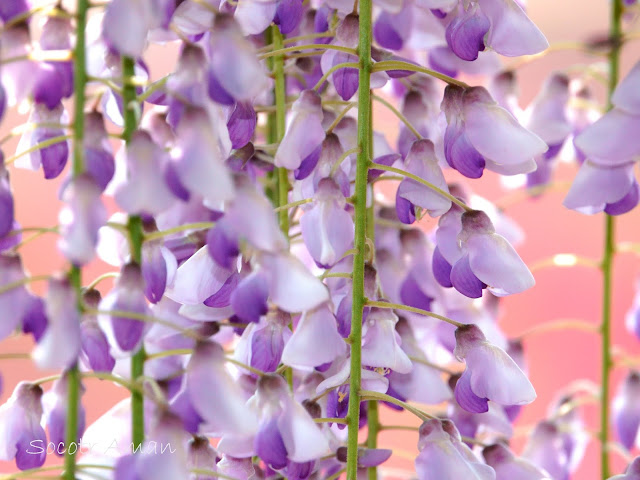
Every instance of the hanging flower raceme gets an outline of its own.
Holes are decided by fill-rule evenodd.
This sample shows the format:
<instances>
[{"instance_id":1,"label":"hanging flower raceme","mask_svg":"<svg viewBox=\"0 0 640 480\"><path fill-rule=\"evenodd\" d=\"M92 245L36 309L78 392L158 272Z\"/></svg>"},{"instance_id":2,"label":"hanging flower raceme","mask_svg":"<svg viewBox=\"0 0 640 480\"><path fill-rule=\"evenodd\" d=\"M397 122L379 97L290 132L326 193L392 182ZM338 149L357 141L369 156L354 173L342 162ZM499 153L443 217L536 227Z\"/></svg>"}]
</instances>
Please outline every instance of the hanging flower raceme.
<instances>
[{"instance_id":1,"label":"hanging flower raceme","mask_svg":"<svg viewBox=\"0 0 640 480\"><path fill-rule=\"evenodd\" d=\"M25 382L20 382L7 402L0 407L0 460L7 461L15 460L16 466L21 470L26 470L42 466L46 459L47 440L45 432L41 425L41 418L43 414L43 409L41 401L43 393L41 386Z\"/></svg>"},{"instance_id":2,"label":"hanging flower raceme","mask_svg":"<svg viewBox=\"0 0 640 480\"><path fill-rule=\"evenodd\" d=\"M469 178L480 178L485 168L504 175L510 175L533 172L536 167L534 158L546 152L548 148L542 139L521 126L509 112L497 104L484 87L473 87L465 89L450 85L446 88L441 108L446 115L447 123L444 141L445 158L450 166Z\"/></svg>"},{"instance_id":3,"label":"hanging flower raceme","mask_svg":"<svg viewBox=\"0 0 640 480\"><path fill-rule=\"evenodd\" d=\"M460 435L454 424L447 420L432 419L424 423L420 428L420 435L418 445L420 452L415 461L416 472L419 480L465 479L480 480L496 480L496 474L490 466L483 464L461 440Z\"/></svg>"},{"instance_id":4,"label":"hanging flower raceme","mask_svg":"<svg viewBox=\"0 0 640 480\"><path fill-rule=\"evenodd\" d=\"M480 329L474 325L466 325L456 330L456 346L454 354L460 361L464 360L466 364L466 369L456 384L455 391L455 397L460 406L468 411L479 413L488 411L488 401L490 400L504 406L529 404L536 398L536 394L531 384L523 372L504 350L489 343Z\"/></svg>"}]
</instances>

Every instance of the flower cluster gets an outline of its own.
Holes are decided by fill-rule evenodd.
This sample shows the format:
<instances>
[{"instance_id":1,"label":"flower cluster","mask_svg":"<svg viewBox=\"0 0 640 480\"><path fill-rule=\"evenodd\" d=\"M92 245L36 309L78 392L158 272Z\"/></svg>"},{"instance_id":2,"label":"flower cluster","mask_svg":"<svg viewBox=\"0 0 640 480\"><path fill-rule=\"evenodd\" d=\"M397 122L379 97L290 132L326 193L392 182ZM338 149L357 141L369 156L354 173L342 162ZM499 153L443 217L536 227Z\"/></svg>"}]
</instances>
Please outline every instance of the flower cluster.
<instances>
[{"instance_id":1,"label":"flower cluster","mask_svg":"<svg viewBox=\"0 0 640 480\"><path fill-rule=\"evenodd\" d=\"M527 376L521 339L508 339L498 324L500 298L532 289L536 280L515 249L524 238L518 226L492 203L473 194L465 181L490 172L539 188L549 184L554 160L566 149L582 164L564 205L589 213L623 214L637 205L640 191L632 169L640 147L633 133L640 118L640 67L636 66L612 94L613 109L596 121L578 100L589 96L564 73L554 73L525 112L518 107L515 74L504 69L501 57L539 54L549 44L517 0L322 0L115 0L98 4L78 0L76 12L32 5L26 0L3 0L0 6L0 119L6 106L30 110L16 152L0 166L0 341L19 330L34 337L33 360L39 368L61 371L45 394L47 379L21 382L0 410L0 460L13 461L20 470L37 469L45 463L50 442L65 459L65 478L145 479L334 479L384 464L393 452L377 448L378 404L415 413L424 421L417 434L416 474L419 479L566 479L582 458L586 428L569 393L535 428L521 458L508 447L520 409L537 397ZM34 294L20 255L23 228L17 221L8 165L42 172L46 180L63 176L57 247L70 269L50 277L44 299ZM94 376L129 388L132 396L86 427L82 379ZM640 427L640 376L630 373L613 406L621 444L631 449ZM370 116L373 101L389 106L402 122L398 139L389 139ZM159 79L145 59L149 45L178 51L172 73ZM83 268L98 258L110 266L113 288L83 278ZM471 86L461 80L467 74L483 74L486 86ZM394 199L381 196L379 186L399 181ZM109 445L84 452L71 447L107 439ZM638 313L629 313L629 327L638 335ZM438 222L430 232L419 221L427 215ZM367 448L358 443L358 430L367 426ZM625 479L638 477L637 461L629 466Z\"/></svg>"}]
</instances>

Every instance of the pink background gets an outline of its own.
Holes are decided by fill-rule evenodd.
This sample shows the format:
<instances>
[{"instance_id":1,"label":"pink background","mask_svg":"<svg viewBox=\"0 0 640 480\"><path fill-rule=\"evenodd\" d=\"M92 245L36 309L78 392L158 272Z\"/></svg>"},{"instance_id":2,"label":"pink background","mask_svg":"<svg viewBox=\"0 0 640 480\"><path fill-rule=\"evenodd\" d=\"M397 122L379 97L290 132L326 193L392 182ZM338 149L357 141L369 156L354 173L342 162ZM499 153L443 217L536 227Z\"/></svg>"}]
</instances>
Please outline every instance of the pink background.
<instances>
[{"instance_id":1,"label":"pink background","mask_svg":"<svg viewBox=\"0 0 640 480\"><path fill-rule=\"evenodd\" d=\"M537 285L528 292L505 299L502 305L501 327L510 335L517 335L535 325L561 318L583 319L597 325L600 317L601 273L592 267L544 269L535 272ZM533 336L524 343L531 379L538 393L537 401L525 408L518 422L518 431L526 432L536 421L544 416L557 391L576 379L585 378L600 383L600 339L596 334L574 331L556 331ZM602 216L584 216L565 209L561 204L565 192L550 192L535 201L523 201L510 206L506 211L526 232L526 241L518 250L528 265L558 253L573 253L593 259L601 257L604 220ZM605 37L607 28L609 2L604 0L529 0L529 15L552 43ZM23 226L51 226L57 223L59 181L47 182L37 173L11 169L12 182L16 197L18 219ZM640 272L640 261L633 254L620 254L616 257L613 290L613 341L635 356L640 354L639 343L624 329L624 316L632 302L635 282ZM600 61L603 57L588 56L571 50L552 53L519 69L518 76L522 93L521 106L530 101L549 72L577 63ZM56 237L47 233L22 249L27 268L33 275L50 273L65 267L55 250ZM83 399L90 424L126 394L121 388L92 379L85 382L87 391ZM417 433L381 432L380 446L398 449L388 466L405 470L412 469L412 459L416 453ZM0 360L0 370L4 384L0 402L6 401L18 380L39 378L55 372L38 371L29 360ZM618 219L616 241L640 241L640 208ZM574 479L593 480L599 477L598 443L591 440L585 458ZM507 194L493 174L486 174L482 180L471 183L474 192L493 200L499 200ZM376 127L394 138L398 123L383 110L376 110ZM21 338L11 338L0 343L0 353L30 351L31 343ZM164 74L170 66L163 63L164 52L156 48L148 59L155 77ZM623 73L627 72L638 57L638 43L631 43L624 47ZM404 423L418 425L408 414L400 417L383 409L383 423ZM4 137L10 128L26 120L12 113L4 119L0 137ZM598 430L597 407L588 405L584 411L591 430ZM84 270L85 284L105 270L105 265L97 263ZM563 166L554 174L557 180L570 180L575 174L575 167ZM615 473L620 473L626 463L615 453L611 453ZM612 385L614 392L626 369L615 369ZM10 142L3 146L6 157L14 154L16 142ZM525 438L520 434L513 442L519 452ZM14 465L0 463L0 472L12 472ZM435 226L435 220L425 218L424 225L428 230ZM33 284L33 289L40 294L44 291L44 284ZM111 279L101 285L109 288Z\"/></svg>"}]
</instances>

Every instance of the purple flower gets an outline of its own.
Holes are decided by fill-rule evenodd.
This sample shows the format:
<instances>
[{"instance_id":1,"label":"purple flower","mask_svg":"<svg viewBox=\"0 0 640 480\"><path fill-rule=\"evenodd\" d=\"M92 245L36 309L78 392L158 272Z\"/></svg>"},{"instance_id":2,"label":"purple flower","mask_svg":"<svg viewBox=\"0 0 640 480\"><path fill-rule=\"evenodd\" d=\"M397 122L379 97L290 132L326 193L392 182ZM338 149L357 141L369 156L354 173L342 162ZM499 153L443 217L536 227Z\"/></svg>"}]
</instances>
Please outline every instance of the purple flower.
<instances>
[{"instance_id":1,"label":"purple flower","mask_svg":"<svg viewBox=\"0 0 640 480\"><path fill-rule=\"evenodd\" d=\"M418 446L420 451L415 461L416 472L419 480L467 479L472 480L496 480L495 472L491 467L480 462L469 448L461 442L459 433L451 421L433 419L424 423L420 428L420 436Z\"/></svg>"},{"instance_id":2,"label":"purple flower","mask_svg":"<svg viewBox=\"0 0 640 480\"><path fill-rule=\"evenodd\" d=\"M373 28L373 34L376 41L381 47L392 50L401 50L412 33L412 24L413 10L408 2L398 13L392 13L384 9L377 18Z\"/></svg>"},{"instance_id":3,"label":"purple flower","mask_svg":"<svg viewBox=\"0 0 640 480\"><path fill-rule=\"evenodd\" d=\"M510 113L495 102L484 87L475 87L464 89L454 86L447 86L441 108L447 117L447 126L444 139L445 157L450 166L469 178L480 178L485 167L504 175L511 175L530 172L536 169L534 158L548 150L548 146L539 137L522 127Z\"/></svg>"},{"instance_id":4,"label":"purple flower","mask_svg":"<svg viewBox=\"0 0 640 480\"><path fill-rule=\"evenodd\" d=\"M98 230L107 222L107 214L106 209L101 200L101 192L100 188L89 174L82 174L72 179L64 188L62 198L66 205L61 209L59 216L61 238L58 242L58 247L65 257L77 265L84 265L94 258L98 240Z\"/></svg>"},{"instance_id":5,"label":"purple flower","mask_svg":"<svg viewBox=\"0 0 640 480\"><path fill-rule=\"evenodd\" d=\"M479 0L478 4L483 13L489 20L491 27L488 33L486 44L499 54L510 57L535 54L547 49L549 45L543 34L529 18L515 0Z\"/></svg>"},{"instance_id":6,"label":"purple flower","mask_svg":"<svg viewBox=\"0 0 640 480\"><path fill-rule=\"evenodd\" d=\"M245 38L234 18L226 14L218 14L215 18L213 29L210 35L209 53L210 57L210 67L221 87L232 97L237 101L251 101L268 87L268 81L264 67L260 63L249 40Z\"/></svg>"},{"instance_id":7,"label":"purple flower","mask_svg":"<svg viewBox=\"0 0 640 480\"><path fill-rule=\"evenodd\" d=\"M345 209L346 201L338 185L331 178L326 178L319 181L313 206L305 212L300 221L303 240L316 264L324 268L330 268L336 264L353 244L354 228L352 217Z\"/></svg>"},{"instance_id":8,"label":"purple flower","mask_svg":"<svg viewBox=\"0 0 640 480\"><path fill-rule=\"evenodd\" d=\"M102 190L105 189L113 177L115 172L115 162L113 157L112 150L104 123L104 118L99 112L93 111L85 114L84 157L86 171L91 175Z\"/></svg>"},{"instance_id":9,"label":"purple flower","mask_svg":"<svg viewBox=\"0 0 640 480\"><path fill-rule=\"evenodd\" d=\"M546 472L527 460L518 458L505 446L501 444L496 444L483 448L483 455L487 464L494 468L496 475L496 480L510 480L514 479L523 480L551 480L551 478Z\"/></svg>"},{"instance_id":10,"label":"purple flower","mask_svg":"<svg viewBox=\"0 0 640 480\"><path fill-rule=\"evenodd\" d=\"M275 164L279 167L285 167L290 170L294 170L300 167L302 161L321 145L325 138L325 133L322 124L323 115L320 96L314 90L304 90L292 107L292 116L287 128L285 135L281 142L275 155Z\"/></svg>"},{"instance_id":11,"label":"purple flower","mask_svg":"<svg viewBox=\"0 0 640 480\"><path fill-rule=\"evenodd\" d=\"M279 0L273 21L275 24L279 25L281 33L284 35L291 33L298 27L303 15L304 9L302 0Z\"/></svg>"},{"instance_id":12,"label":"purple flower","mask_svg":"<svg viewBox=\"0 0 640 480\"><path fill-rule=\"evenodd\" d=\"M234 356L239 361L264 372L275 372L280 363L285 348L291 336L288 326L291 321L291 316L282 311L276 310L261 318L259 323L251 323L244 331L235 348Z\"/></svg>"},{"instance_id":13,"label":"purple flower","mask_svg":"<svg viewBox=\"0 0 640 480\"><path fill-rule=\"evenodd\" d=\"M2 32L0 46L0 58L4 59L15 58L24 58L26 59L3 64L0 70L0 78L6 94L6 101L9 106L15 106L24 100L31 92L37 78L38 64L30 59L31 45L30 30L27 22L20 22L8 28L5 26ZM11 0L2 3L1 8L11 4L20 3L15 0ZM20 7L15 11L21 11Z\"/></svg>"},{"instance_id":14,"label":"purple flower","mask_svg":"<svg viewBox=\"0 0 640 480\"><path fill-rule=\"evenodd\" d=\"M521 405L530 403L536 398L536 394L530 382L522 371L506 352L488 342L479 328L474 325L467 325L456 330L456 347L454 353L459 360L464 360L467 367L455 386L455 397L461 407L470 412L480 413L488 411L488 399L502 405Z\"/></svg>"},{"instance_id":15,"label":"purple flower","mask_svg":"<svg viewBox=\"0 0 640 480\"><path fill-rule=\"evenodd\" d=\"M217 453L211 445L209 440L207 437L199 436L195 436L188 442L187 463L188 469L204 469L216 472L216 467ZM214 480L217 477L205 475L196 475L190 477L190 480Z\"/></svg>"},{"instance_id":16,"label":"purple flower","mask_svg":"<svg viewBox=\"0 0 640 480\"><path fill-rule=\"evenodd\" d=\"M144 282L141 271L140 266L134 263L129 263L123 267L114 287L101 301L99 305L99 310L107 312L109 311L130 312L140 315L151 315L144 294ZM98 320L100 325L107 335L112 346L124 352L137 351L140 347L146 323L140 319L128 317L123 314L115 313L113 314L100 314Z\"/></svg>"},{"instance_id":17,"label":"purple flower","mask_svg":"<svg viewBox=\"0 0 640 480\"><path fill-rule=\"evenodd\" d=\"M46 329L32 353L32 357L39 368L60 369L69 368L77 361L81 348L80 316L77 306L78 300L74 289L67 280L51 279L49 283L46 299L45 307L48 324Z\"/></svg>"},{"instance_id":18,"label":"purple flower","mask_svg":"<svg viewBox=\"0 0 640 480\"><path fill-rule=\"evenodd\" d=\"M177 262L175 257L161 242L153 241L147 241L143 244L142 253L142 262L141 269L144 280L144 289L146 298L152 303L156 304L161 300L168 285L172 285L177 269Z\"/></svg>"},{"instance_id":19,"label":"purple flower","mask_svg":"<svg viewBox=\"0 0 640 480\"><path fill-rule=\"evenodd\" d=\"M611 99L615 107L586 129L576 137L575 144L577 148L596 164L600 166L611 167L621 166L633 161L640 151L640 138L636 133L640 124L640 98L637 87L640 80L640 63L637 63L628 75L620 82Z\"/></svg>"},{"instance_id":20,"label":"purple flower","mask_svg":"<svg viewBox=\"0 0 640 480\"><path fill-rule=\"evenodd\" d=\"M246 35L256 35L262 33L273 22L278 6L278 0L248 0L238 3L235 10L234 17L242 29L242 32Z\"/></svg>"},{"instance_id":21,"label":"purple flower","mask_svg":"<svg viewBox=\"0 0 640 480\"><path fill-rule=\"evenodd\" d=\"M629 450L631 450L636 442L636 438L640 427L640 373L632 370L626 377L621 384L613 402L613 411L612 416L618 437L623 446Z\"/></svg>"},{"instance_id":22,"label":"purple flower","mask_svg":"<svg viewBox=\"0 0 640 480\"><path fill-rule=\"evenodd\" d=\"M114 194L114 198L121 208L128 213L138 215L142 214L151 215L156 215L169 208L174 202L174 196L164 180L163 169L168 160L168 155L157 145L153 141L147 132L139 130L133 133L131 140L126 146L127 180L116 187Z\"/></svg>"},{"instance_id":23,"label":"purple flower","mask_svg":"<svg viewBox=\"0 0 640 480\"><path fill-rule=\"evenodd\" d=\"M227 126L233 149L237 149L241 148L251 141L257 124L257 115L250 102L237 102L227 122Z\"/></svg>"},{"instance_id":24,"label":"purple flower","mask_svg":"<svg viewBox=\"0 0 640 480\"><path fill-rule=\"evenodd\" d=\"M453 286L461 293L472 298L478 298L482 296L482 290L487 287L494 295L503 296L521 292L530 288L536 283L533 276L513 248L505 238L497 234L489 218L483 211L473 210L461 214L462 229L457 238L461 247L461 256L453 265L450 275L450 280ZM444 273L439 271L436 278Z\"/></svg>"},{"instance_id":25,"label":"purple flower","mask_svg":"<svg viewBox=\"0 0 640 480\"><path fill-rule=\"evenodd\" d=\"M45 406L45 416L49 434L49 440L57 446L55 453L59 456L63 456L66 450L66 429L68 401L68 374L64 373L61 378L54 382L51 391L46 393L43 399L43 403ZM77 414L77 434L74 441L78 444L85 428L85 410L80 402ZM84 386L80 385L80 396L84 393ZM63 451L61 445L65 447Z\"/></svg>"},{"instance_id":26,"label":"purple flower","mask_svg":"<svg viewBox=\"0 0 640 480\"><path fill-rule=\"evenodd\" d=\"M0 6L0 19L5 23L10 22L15 16L21 15L29 11L30 6L28 0L5 0Z\"/></svg>"},{"instance_id":27,"label":"purple flower","mask_svg":"<svg viewBox=\"0 0 640 480\"><path fill-rule=\"evenodd\" d=\"M565 480L569 478L571 470L570 459L564 447L562 435L558 427L552 421L543 421L537 424L530 436L523 452L523 457L529 460L546 471L553 480Z\"/></svg>"},{"instance_id":28,"label":"purple flower","mask_svg":"<svg viewBox=\"0 0 640 480\"><path fill-rule=\"evenodd\" d=\"M97 320L94 316L85 315L81 324L81 346L80 359L82 363L92 370L98 372L111 372L115 365L115 360L111 354L108 340L105 334L99 326ZM98 308L100 300L100 294L95 290L91 290L85 293L84 301L92 308Z\"/></svg>"},{"instance_id":29,"label":"purple flower","mask_svg":"<svg viewBox=\"0 0 640 480\"><path fill-rule=\"evenodd\" d=\"M37 79L33 91L33 95L35 103L41 103L51 110L55 108L63 98L69 98L73 93L73 65L71 61L62 62L40 62ZM53 16L48 18L42 27L42 32L40 40L40 45L43 50L66 50L71 49L71 38L72 30L71 21L67 18Z\"/></svg>"},{"instance_id":30,"label":"purple flower","mask_svg":"<svg viewBox=\"0 0 640 480\"><path fill-rule=\"evenodd\" d=\"M395 326L399 319L391 309L375 308L371 308L363 325L362 365L377 368L388 369L406 374L412 370L412 362L400 346L400 337L395 330Z\"/></svg>"},{"instance_id":31,"label":"purple flower","mask_svg":"<svg viewBox=\"0 0 640 480\"><path fill-rule=\"evenodd\" d=\"M18 158L15 163L17 167L37 170L42 166L45 179L52 179L58 177L63 170L67 162L69 154L69 146L67 140L62 140ZM47 127L36 128L23 134L17 148L17 152L22 152L38 144L65 135L63 128ZM33 107L29 121L38 124L60 124L65 122L65 114L62 104L58 103L51 110L44 104L35 103Z\"/></svg>"},{"instance_id":32,"label":"purple flower","mask_svg":"<svg viewBox=\"0 0 640 480\"><path fill-rule=\"evenodd\" d=\"M227 157L231 146L226 129L220 118L213 118L203 109L188 107L184 112L176 129L176 145L172 153L173 159L173 166L181 184L191 193L201 195L204 199L205 205L213 209L219 209L222 203L233 198L234 192L233 180L229 171L223 162Z\"/></svg>"},{"instance_id":33,"label":"purple flower","mask_svg":"<svg viewBox=\"0 0 640 480\"><path fill-rule=\"evenodd\" d=\"M634 162L612 166L603 166L587 159L581 166L563 202L565 207L587 214L592 214L604 211L611 215L623 214L633 209L638 203L640 196L640 188L634 174Z\"/></svg>"},{"instance_id":34,"label":"purple flower","mask_svg":"<svg viewBox=\"0 0 640 480\"><path fill-rule=\"evenodd\" d=\"M324 304L313 310L305 312L302 316L282 353L282 363L296 368L317 367L332 362L337 358L344 356L347 352L347 346L342 336L338 333L336 320L328 305Z\"/></svg>"},{"instance_id":35,"label":"purple flower","mask_svg":"<svg viewBox=\"0 0 640 480\"><path fill-rule=\"evenodd\" d=\"M40 386L24 382L20 382L7 402L0 407L0 460L7 461L15 460L18 469L25 470L41 467L44 463L46 458L46 437L45 432L41 425L41 419L43 412L41 401L43 392Z\"/></svg>"},{"instance_id":36,"label":"purple flower","mask_svg":"<svg viewBox=\"0 0 640 480\"><path fill-rule=\"evenodd\" d=\"M334 87L339 96L345 101L349 100L357 91L359 82L358 77L358 71L356 68L349 67L338 69L330 76ZM346 16L338 26L333 44L345 47L353 48L357 47L358 39L359 21L357 16L351 14ZM333 50L328 50L321 56L321 67L324 75L332 68L337 65L344 63L353 63L358 61L357 56L345 52Z\"/></svg>"},{"instance_id":37,"label":"purple flower","mask_svg":"<svg viewBox=\"0 0 640 480\"><path fill-rule=\"evenodd\" d=\"M399 185L396 196L396 209L399 219L404 223L414 223L410 220L415 218L415 206L425 209L431 217L439 217L448 211L451 207L451 201L436 191L410 178L405 178ZM429 182L448 194L448 189L446 181L436 159L433 143L429 140L418 140L412 144L411 148L404 161L405 170Z\"/></svg>"},{"instance_id":38,"label":"purple flower","mask_svg":"<svg viewBox=\"0 0 640 480\"><path fill-rule=\"evenodd\" d=\"M187 367L186 383L189 400L198 414L207 422L208 430L220 434L228 433L241 434L249 434L255 431L256 422L255 415L245 404L245 400L239 385L232 379L225 367L224 353L221 346L215 343L198 343Z\"/></svg>"}]
</instances>

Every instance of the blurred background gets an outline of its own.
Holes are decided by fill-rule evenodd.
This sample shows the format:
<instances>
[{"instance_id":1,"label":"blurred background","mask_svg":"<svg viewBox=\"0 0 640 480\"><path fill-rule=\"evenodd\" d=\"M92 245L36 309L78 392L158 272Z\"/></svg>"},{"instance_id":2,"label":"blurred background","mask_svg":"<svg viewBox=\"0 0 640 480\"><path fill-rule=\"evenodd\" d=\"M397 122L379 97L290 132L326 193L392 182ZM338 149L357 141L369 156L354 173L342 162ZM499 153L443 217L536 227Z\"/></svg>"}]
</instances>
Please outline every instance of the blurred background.
<instances>
[{"instance_id":1,"label":"blurred background","mask_svg":"<svg viewBox=\"0 0 640 480\"><path fill-rule=\"evenodd\" d=\"M474 192L497 203L525 232L526 240L517 250L529 266L560 253L572 253L596 260L600 259L603 246L603 215L585 216L566 209L561 205L567 188L545 192L540 198L529 199L504 188L495 174L487 171L480 181L466 182ZM596 334L572 330L547 332L527 337L524 345L531 380L538 392L538 400L524 408L518 422L513 447L520 453L527 434L536 421L544 417L558 391L577 379L588 379L599 384L600 372L600 338ZM506 298L502 303L500 325L509 336L516 336L538 324L559 319L579 319L598 325L601 313L601 272L595 268L577 266L570 268L543 268L534 271L536 286L527 292ZM528 15L546 35L551 45L567 42L584 42L606 38L610 5L608 0L528 0ZM55 181L44 181L41 173L11 168L11 179L16 199L17 219L23 227L48 227L56 224L59 207L58 192L62 175ZM640 274L640 259L633 254L621 253L615 258L613 288L613 342L637 357L640 353L640 343L624 328L624 317L632 302L635 286ZM605 61L602 57L571 50L558 50L518 67L517 76L521 92L520 106L525 107L537 93L542 83L551 72L573 66ZM21 249L26 267L32 275L45 274L64 269L65 265L56 251L56 236L46 233ZM87 424L91 423L127 394L122 388L94 379L85 382L86 392L82 400L87 412ZM397 452L387 466L411 472L416 450L417 432L389 432L380 433L380 447L394 448ZM53 372L37 370L30 360L0 360L0 371L3 381L0 403L6 401L17 382L45 376ZM617 220L616 242L640 242L640 207ZM168 73L173 63L175 46L152 48L146 58L154 78ZM591 439L583 462L573 478L581 480L599 479L599 457L597 440ZM384 132L394 143L399 122L384 110L376 109L375 128ZM623 47L622 74L626 73L640 57L640 41L632 40ZM10 338L0 343L0 353L30 352L32 344L24 338ZM8 134L11 128L26 121L26 116L11 110L0 127L0 139ZM383 407L382 423L419 425L409 414L399 416ZM561 182L573 179L577 170L574 165L562 164L555 170L554 179ZM598 431L597 405L586 405L583 410L591 432ZM83 271L85 284L111 267L96 262ZM613 473L620 473L627 463L619 454L612 452ZM614 393L627 370L617 367L612 374L612 389ZM17 138L2 145L5 156L14 155ZM604 99L605 86L592 83L600 101ZM428 217L422 220L425 230L434 229L436 222ZM14 465L0 463L0 472L14 472ZM44 293L46 285L38 283L31 285L35 292ZM630 22L630 30L640 35L640 25ZM112 286L109 278L101 284L103 290Z\"/></svg>"}]
</instances>

